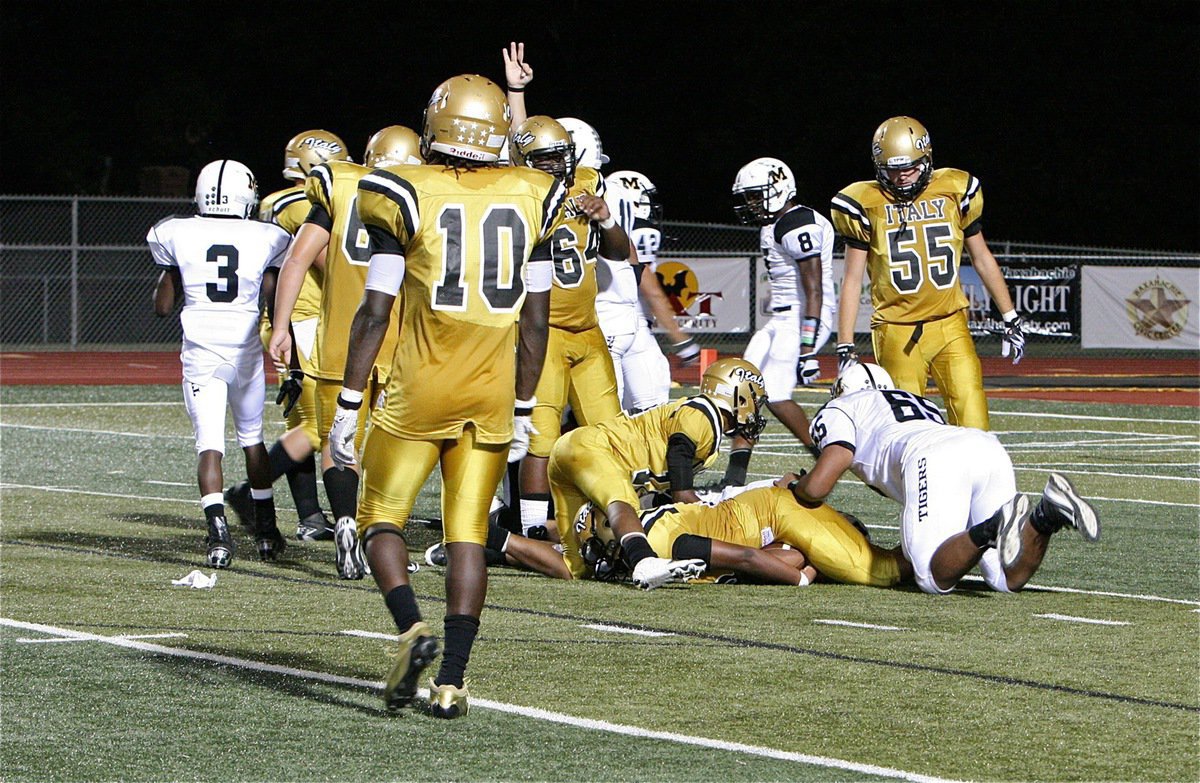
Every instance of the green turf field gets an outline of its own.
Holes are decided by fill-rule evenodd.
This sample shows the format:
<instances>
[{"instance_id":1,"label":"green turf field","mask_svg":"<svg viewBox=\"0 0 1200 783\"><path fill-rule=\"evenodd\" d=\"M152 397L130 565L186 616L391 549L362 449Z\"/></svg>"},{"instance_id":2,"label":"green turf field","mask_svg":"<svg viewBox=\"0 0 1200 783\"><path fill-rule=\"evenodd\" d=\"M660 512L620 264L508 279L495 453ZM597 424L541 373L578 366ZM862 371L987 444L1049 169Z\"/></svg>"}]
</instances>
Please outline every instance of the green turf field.
<instances>
[{"instance_id":1,"label":"green turf field","mask_svg":"<svg viewBox=\"0 0 1200 783\"><path fill-rule=\"evenodd\" d=\"M176 387L0 387L0 778L7 780L447 780L647 781L874 780L1199 780L1200 768L1200 433L1196 409L993 401L993 426L1010 451L1021 490L1039 493L1049 468L1067 472L1100 512L1104 538L1090 547L1071 532L1057 537L1033 588L1018 596L994 594L972 583L952 596L823 584L802 588L676 584L645 594L629 586L558 582L511 569L493 569L483 623L470 668L472 711L463 721L436 721L413 710L390 716L374 692L387 669L394 627L372 583L337 580L331 543L293 543L278 564L256 563L252 540L238 529L239 555L211 591L172 587L171 581L202 565L204 548L190 427ZM862 517L882 544L896 544L898 507L847 478L831 502ZM753 479L811 463L773 423L750 465ZM425 566L412 580L427 619L439 630L445 603L441 569ZM290 534L295 522L284 482L277 486L281 528ZM414 523L409 544L418 557L436 534ZM229 449L227 484L245 474L238 449ZM437 484L429 483L419 513L437 516ZM804 393L797 398L811 413L822 398ZM272 406L267 433L282 431Z\"/></svg>"}]
</instances>

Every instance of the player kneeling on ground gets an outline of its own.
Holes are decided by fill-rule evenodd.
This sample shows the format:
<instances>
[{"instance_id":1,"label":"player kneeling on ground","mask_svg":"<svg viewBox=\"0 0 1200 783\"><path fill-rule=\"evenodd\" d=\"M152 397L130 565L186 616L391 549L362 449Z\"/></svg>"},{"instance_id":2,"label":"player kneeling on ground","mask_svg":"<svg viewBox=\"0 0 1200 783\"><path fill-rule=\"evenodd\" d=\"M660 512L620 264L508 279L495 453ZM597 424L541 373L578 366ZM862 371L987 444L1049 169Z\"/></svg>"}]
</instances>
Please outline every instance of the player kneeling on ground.
<instances>
[{"instance_id":1,"label":"player kneeling on ground","mask_svg":"<svg viewBox=\"0 0 1200 783\"><path fill-rule=\"evenodd\" d=\"M1097 541L1101 529L1095 510L1079 495L1065 476L1051 472L1039 503L1030 511L1028 497L1017 493L1011 458L995 436L978 429L948 426L936 405L923 397L895 388L889 375L875 364L860 364L849 367L833 385L833 398L815 416L810 429L821 453L811 473L788 477L787 486L801 504L816 504L828 495L844 471L850 470L872 488L903 505L901 531L903 551L912 564L918 586L927 593L949 593L966 573L978 564L989 587L1004 592L1021 589L1041 565L1051 534L1067 526L1077 529L1087 541Z\"/></svg>"}]
</instances>

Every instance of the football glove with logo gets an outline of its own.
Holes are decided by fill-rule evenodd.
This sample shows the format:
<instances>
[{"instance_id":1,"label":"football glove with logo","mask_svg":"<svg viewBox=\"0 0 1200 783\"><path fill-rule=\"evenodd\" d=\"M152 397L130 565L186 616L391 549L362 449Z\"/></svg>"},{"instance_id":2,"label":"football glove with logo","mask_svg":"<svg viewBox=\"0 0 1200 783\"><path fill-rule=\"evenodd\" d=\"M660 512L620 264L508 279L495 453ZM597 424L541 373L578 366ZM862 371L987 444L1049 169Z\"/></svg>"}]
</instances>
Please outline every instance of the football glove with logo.
<instances>
[{"instance_id":1,"label":"football glove with logo","mask_svg":"<svg viewBox=\"0 0 1200 783\"><path fill-rule=\"evenodd\" d=\"M329 435L329 443L331 459L338 468L345 468L356 464L354 441L357 429L358 417L358 409L361 405L361 400L356 404L348 402L339 396L335 413Z\"/></svg>"},{"instance_id":2,"label":"football glove with logo","mask_svg":"<svg viewBox=\"0 0 1200 783\"><path fill-rule=\"evenodd\" d=\"M844 374L845 370L854 365L859 363L859 359L853 343L841 343L836 346L836 351L838 359L838 375Z\"/></svg>"},{"instance_id":3,"label":"football glove with logo","mask_svg":"<svg viewBox=\"0 0 1200 783\"><path fill-rule=\"evenodd\" d=\"M275 404L283 406L282 416L286 419L300 398L302 391L302 383L305 376L302 370L294 369L289 371L285 377L281 375L281 381Z\"/></svg>"},{"instance_id":4,"label":"football glove with logo","mask_svg":"<svg viewBox=\"0 0 1200 783\"><path fill-rule=\"evenodd\" d=\"M1004 319L1004 328L1002 334L1001 356L1008 357L1011 352L1013 365L1018 364L1024 356L1026 339L1023 330L1023 321L1014 311L1009 317Z\"/></svg>"},{"instance_id":5,"label":"football glove with logo","mask_svg":"<svg viewBox=\"0 0 1200 783\"><path fill-rule=\"evenodd\" d=\"M533 408L536 404L536 397L532 397L528 400L516 400L514 411L514 426L513 437L508 456L508 463L516 462L520 460L527 454L531 435L540 434L533 424L531 416Z\"/></svg>"},{"instance_id":6,"label":"football glove with logo","mask_svg":"<svg viewBox=\"0 0 1200 783\"><path fill-rule=\"evenodd\" d=\"M690 337L681 342L673 344L672 348L672 352L676 354L679 359L682 366L687 367L693 366L699 362L700 353L700 349L699 345L694 338Z\"/></svg>"}]
</instances>

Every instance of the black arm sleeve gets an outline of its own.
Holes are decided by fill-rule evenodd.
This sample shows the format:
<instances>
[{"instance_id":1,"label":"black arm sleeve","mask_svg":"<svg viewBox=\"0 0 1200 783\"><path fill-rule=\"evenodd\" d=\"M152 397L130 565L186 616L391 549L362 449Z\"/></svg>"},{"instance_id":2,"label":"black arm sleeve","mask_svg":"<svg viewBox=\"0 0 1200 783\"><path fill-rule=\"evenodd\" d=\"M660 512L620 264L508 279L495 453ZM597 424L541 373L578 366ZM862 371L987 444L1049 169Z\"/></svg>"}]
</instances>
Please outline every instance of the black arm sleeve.
<instances>
[{"instance_id":1,"label":"black arm sleeve","mask_svg":"<svg viewBox=\"0 0 1200 783\"><path fill-rule=\"evenodd\" d=\"M690 490L694 488L694 466L696 450L696 445L688 436L679 433L669 436L667 452L667 470L672 492Z\"/></svg>"},{"instance_id":2,"label":"black arm sleeve","mask_svg":"<svg viewBox=\"0 0 1200 783\"><path fill-rule=\"evenodd\" d=\"M305 222L313 223L328 231L332 230L333 221L327 210L319 204L314 204L311 208Z\"/></svg>"}]
</instances>

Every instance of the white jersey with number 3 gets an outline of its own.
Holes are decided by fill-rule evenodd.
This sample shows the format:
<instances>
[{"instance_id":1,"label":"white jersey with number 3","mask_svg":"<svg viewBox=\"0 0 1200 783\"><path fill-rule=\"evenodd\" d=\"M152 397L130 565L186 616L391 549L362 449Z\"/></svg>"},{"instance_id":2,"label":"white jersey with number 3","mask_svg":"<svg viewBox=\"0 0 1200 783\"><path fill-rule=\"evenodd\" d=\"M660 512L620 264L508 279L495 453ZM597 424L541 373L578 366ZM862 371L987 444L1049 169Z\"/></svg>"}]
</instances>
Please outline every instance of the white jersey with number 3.
<instances>
[{"instance_id":1,"label":"white jersey with number 3","mask_svg":"<svg viewBox=\"0 0 1200 783\"><path fill-rule=\"evenodd\" d=\"M182 313L184 377L200 383L220 363L238 364L247 360L248 353L261 363L261 348L258 335L259 295L265 269L281 265L291 238L285 230L274 224L236 218L192 216L166 218L150 229L147 239L156 266L178 268L182 282L184 302Z\"/></svg>"},{"instance_id":2,"label":"white jersey with number 3","mask_svg":"<svg viewBox=\"0 0 1200 783\"><path fill-rule=\"evenodd\" d=\"M906 461L919 451L935 447L938 442L952 439L961 428L949 427L937 406L929 400L902 390L880 390L868 389L843 395L825 404L811 422L810 431L816 445L823 450L831 445L841 445L854 452L851 470L863 481L897 502L905 503L904 481L902 471Z\"/></svg>"}]
</instances>

